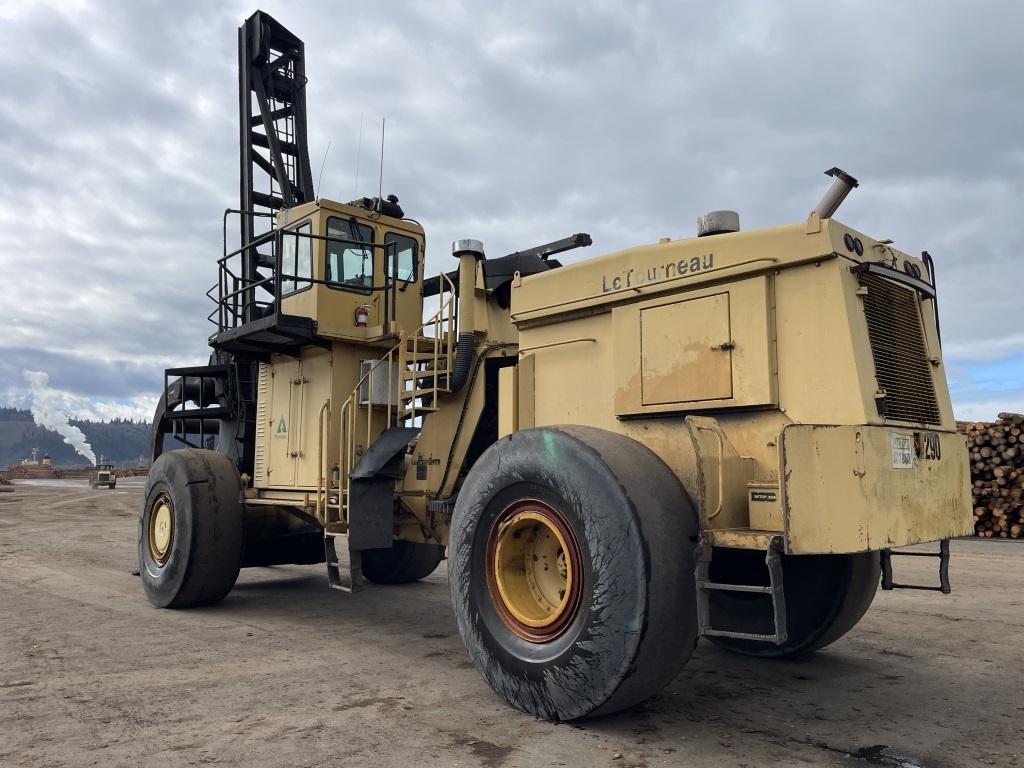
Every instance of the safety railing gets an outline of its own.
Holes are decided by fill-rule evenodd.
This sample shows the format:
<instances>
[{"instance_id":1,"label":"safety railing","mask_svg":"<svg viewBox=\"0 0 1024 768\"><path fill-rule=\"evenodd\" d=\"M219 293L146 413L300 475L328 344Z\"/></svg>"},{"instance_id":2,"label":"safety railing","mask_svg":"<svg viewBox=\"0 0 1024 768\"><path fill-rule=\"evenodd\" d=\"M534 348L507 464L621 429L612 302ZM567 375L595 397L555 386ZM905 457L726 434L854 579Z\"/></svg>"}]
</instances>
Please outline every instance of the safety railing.
<instances>
[{"instance_id":1,"label":"safety railing","mask_svg":"<svg viewBox=\"0 0 1024 768\"><path fill-rule=\"evenodd\" d=\"M330 532L333 524L346 523L351 481L350 475L361 455L359 437L363 451L368 449L376 436L393 427L420 426L424 416L437 410L438 396L447 391L453 364L457 326L457 300L454 283L444 274L439 309L413 332L402 332L398 342L364 372L339 410L340 440L339 463L337 471L322 468L323 510L325 528ZM364 414L365 424L358 424L360 412Z\"/></svg>"},{"instance_id":2,"label":"safety railing","mask_svg":"<svg viewBox=\"0 0 1024 768\"><path fill-rule=\"evenodd\" d=\"M207 295L216 305L207 318L221 332L235 328L278 312L282 298L295 291L296 286L326 285L333 288L352 288L361 292L384 292L384 321L395 322L397 310L397 291L401 283L398 277L398 246L396 242L378 243L316 234L289 229L273 229L258 236L248 243L229 252L227 244L227 224L229 215L254 216L271 215L258 212L227 209L223 221L223 254L218 260L218 282L207 291ZM355 287L344 281L319 279L313 276L317 270L314 264L326 258L326 244L322 254L317 254L311 245L317 242L351 247L372 253L383 249L385 264L391 266L392 274L385 274L382 284ZM298 242L303 238L311 241L309 274L289 274L282 269L281 258L284 240L295 238L294 253L299 254ZM260 298L262 289L269 295L268 299ZM269 254L259 251L269 245ZM282 290L282 286L291 286L292 290ZM269 274L260 273L260 269L268 270Z\"/></svg>"}]
</instances>

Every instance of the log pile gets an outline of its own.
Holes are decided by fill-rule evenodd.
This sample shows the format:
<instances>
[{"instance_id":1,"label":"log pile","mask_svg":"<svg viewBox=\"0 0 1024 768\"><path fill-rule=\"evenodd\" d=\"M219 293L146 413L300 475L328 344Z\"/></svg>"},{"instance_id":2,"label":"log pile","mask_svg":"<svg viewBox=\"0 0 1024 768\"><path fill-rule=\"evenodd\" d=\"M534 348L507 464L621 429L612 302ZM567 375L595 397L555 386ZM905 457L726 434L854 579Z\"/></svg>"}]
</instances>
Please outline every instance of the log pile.
<instances>
[{"instance_id":1,"label":"log pile","mask_svg":"<svg viewBox=\"0 0 1024 768\"><path fill-rule=\"evenodd\" d=\"M9 466L4 472L10 479L52 479L57 477L53 466L49 464L24 463Z\"/></svg>"},{"instance_id":2,"label":"log pile","mask_svg":"<svg viewBox=\"0 0 1024 768\"><path fill-rule=\"evenodd\" d=\"M1024 414L1000 413L996 422L958 422L959 430L966 435L970 460L976 535L988 538L1024 538Z\"/></svg>"}]
</instances>

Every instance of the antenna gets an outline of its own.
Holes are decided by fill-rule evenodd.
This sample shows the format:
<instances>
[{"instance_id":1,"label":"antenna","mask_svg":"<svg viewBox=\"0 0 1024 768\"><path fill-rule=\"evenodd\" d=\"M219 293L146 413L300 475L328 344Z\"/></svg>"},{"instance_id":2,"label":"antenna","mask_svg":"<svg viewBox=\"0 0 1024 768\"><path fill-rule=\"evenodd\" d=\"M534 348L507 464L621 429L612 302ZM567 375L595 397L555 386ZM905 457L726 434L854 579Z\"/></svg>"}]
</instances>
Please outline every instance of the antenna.
<instances>
[{"instance_id":1,"label":"antenna","mask_svg":"<svg viewBox=\"0 0 1024 768\"><path fill-rule=\"evenodd\" d=\"M385 124L386 118L382 117L381 139L380 158L379 181L378 201L383 199L382 192L383 169L384 159L384 150Z\"/></svg>"},{"instance_id":2,"label":"antenna","mask_svg":"<svg viewBox=\"0 0 1024 768\"><path fill-rule=\"evenodd\" d=\"M316 187L315 198L319 198L319 190L323 172L324 168L331 146L332 142L329 140L323 159L318 177L317 185Z\"/></svg>"},{"instance_id":3,"label":"antenna","mask_svg":"<svg viewBox=\"0 0 1024 768\"><path fill-rule=\"evenodd\" d=\"M353 194L353 199L358 198L359 170L361 149L361 145L363 130L363 123L364 113L360 113L360 117L359 136L357 146L357 152L355 168L355 186Z\"/></svg>"}]
</instances>

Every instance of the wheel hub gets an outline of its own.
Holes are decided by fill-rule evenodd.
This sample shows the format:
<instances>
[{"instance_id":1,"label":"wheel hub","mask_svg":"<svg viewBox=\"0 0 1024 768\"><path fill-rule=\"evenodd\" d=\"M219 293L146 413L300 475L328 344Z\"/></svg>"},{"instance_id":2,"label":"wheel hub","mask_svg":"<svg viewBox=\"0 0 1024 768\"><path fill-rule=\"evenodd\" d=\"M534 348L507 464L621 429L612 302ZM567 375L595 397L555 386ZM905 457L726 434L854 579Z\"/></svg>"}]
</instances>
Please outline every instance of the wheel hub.
<instances>
[{"instance_id":1,"label":"wheel hub","mask_svg":"<svg viewBox=\"0 0 1024 768\"><path fill-rule=\"evenodd\" d=\"M157 564L162 565L167 561L173 538L173 507L169 497L162 493L154 502L149 518L148 543L150 555Z\"/></svg>"},{"instance_id":2,"label":"wheel hub","mask_svg":"<svg viewBox=\"0 0 1024 768\"><path fill-rule=\"evenodd\" d=\"M531 642L546 642L560 635L574 618L578 609L582 574L579 551L571 531L561 514L548 504L535 500L524 500L506 509L497 519L490 532L487 548L487 573L490 596L504 623L517 635Z\"/></svg>"}]
</instances>

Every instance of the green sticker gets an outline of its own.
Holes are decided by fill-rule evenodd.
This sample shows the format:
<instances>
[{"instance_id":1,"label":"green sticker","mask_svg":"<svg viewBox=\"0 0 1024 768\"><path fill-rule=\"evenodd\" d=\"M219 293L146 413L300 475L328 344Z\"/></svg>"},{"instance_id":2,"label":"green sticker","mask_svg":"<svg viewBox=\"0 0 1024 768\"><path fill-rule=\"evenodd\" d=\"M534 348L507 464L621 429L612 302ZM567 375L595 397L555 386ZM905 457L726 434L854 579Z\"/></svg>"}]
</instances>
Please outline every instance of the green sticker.
<instances>
[{"instance_id":1,"label":"green sticker","mask_svg":"<svg viewBox=\"0 0 1024 768\"><path fill-rule=\"evenodd\" d=\"M287 433L287 429L285 419L282 414L279 421L276 432L279 435Z\"/></svg>"}]
</instances>

